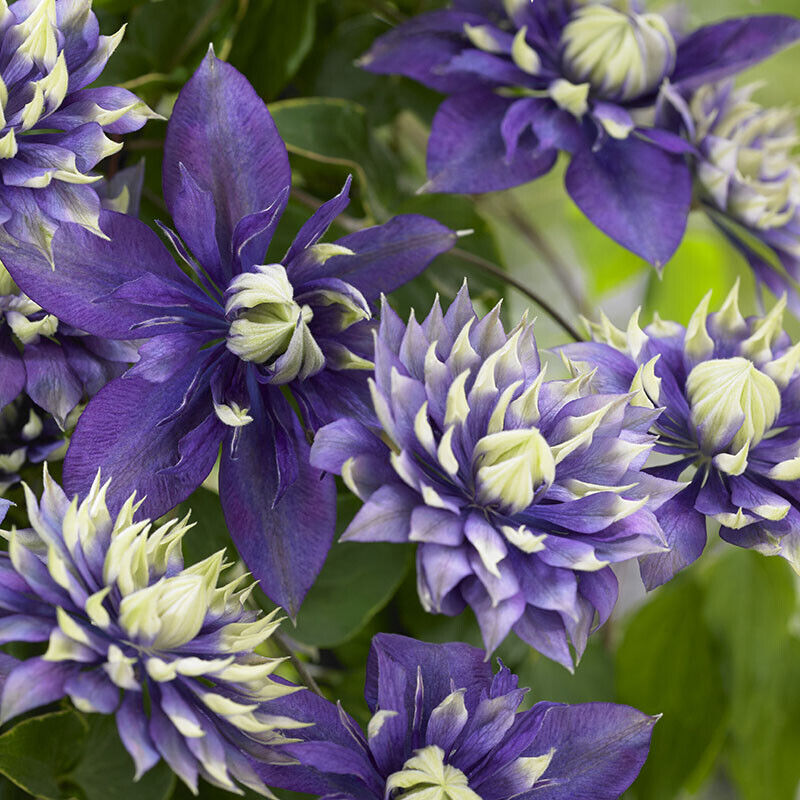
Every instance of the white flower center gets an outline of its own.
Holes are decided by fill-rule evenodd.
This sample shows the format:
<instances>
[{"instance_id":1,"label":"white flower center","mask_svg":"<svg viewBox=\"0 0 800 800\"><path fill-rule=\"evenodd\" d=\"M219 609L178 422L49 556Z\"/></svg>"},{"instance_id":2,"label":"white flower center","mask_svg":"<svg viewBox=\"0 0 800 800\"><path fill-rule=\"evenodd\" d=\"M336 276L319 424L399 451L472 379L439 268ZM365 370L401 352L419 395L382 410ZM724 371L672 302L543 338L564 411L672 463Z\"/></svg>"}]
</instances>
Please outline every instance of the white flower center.
<instances>
[{"instance_id":1,"label":"white flower center","mask_svg":"<svg viewBox=\"0 0 800 800\"><path fill-rule=\"evenodd\" d=\"M600 96L614 100L631 100L653 91L675 68L676 46L667 22L658 14L645 14L627 13L603 4L590 4L578 8L562 32L563 61L569 77L575 83L588 82Z\"/></svg>"},{"instance_id":2,"label":"white flower center","mask_svg":"<svg viewBox=\"0 0 800 800\"><path fill-rule=\"evenodd\" d=\"M301 306L294 299L294 291L282 264L256 266L254 272L242 273L234 278L227 290L226 315L234 317L229 329L226 347L243 360L267 365L275 369L274 382L283 383L299 377L304 378L321 370L326 360L307 326L314 314L308 305Z\"/></svg>"},{"instance_id":3,"label":"white flower center","mask_svg":"<svg viewBox=\"0 0 800 800\"><path fill-rule=\"evenodd\" d=\"M704 450L716 453L728 449L735 453L747 444L754 447L772 426L780 413L781 405L780 392L773 379L755 367L752 361L741 357L703 361L695 366L687 378L686 388L691 410L691 420L698 432L700 443Z\"/></svg>"},{"instance_id":4,"label":"white flower center","mask_svg":"<svg viewBox=\"0 0 800 800\"><path fill-rule=\"evenodd\" d=\"M516 513L528 507L533 501L537 490L544 485L550 487L555 477L555 460L549 445L537 428L530 428L500 431L483 436L476 444L473 455L473 461L478 501L487 505L498 504L509 513Z\"/></svg>"},{"instance_id":5,"label":"white flower center","mask_svg":"<svg viewBox=\"0 0 800 800\"><path fill-rule=\"evenodd\" d=\"M481 800L480 796L469 788L467 778L462 771L444 762L444 752L440 747L433 745L415 751L414 756L406 761L401 770L390 775L386 782L386 796L395 791L394 798L400 798L418 800Z\"/></svg>"}]
</instances>

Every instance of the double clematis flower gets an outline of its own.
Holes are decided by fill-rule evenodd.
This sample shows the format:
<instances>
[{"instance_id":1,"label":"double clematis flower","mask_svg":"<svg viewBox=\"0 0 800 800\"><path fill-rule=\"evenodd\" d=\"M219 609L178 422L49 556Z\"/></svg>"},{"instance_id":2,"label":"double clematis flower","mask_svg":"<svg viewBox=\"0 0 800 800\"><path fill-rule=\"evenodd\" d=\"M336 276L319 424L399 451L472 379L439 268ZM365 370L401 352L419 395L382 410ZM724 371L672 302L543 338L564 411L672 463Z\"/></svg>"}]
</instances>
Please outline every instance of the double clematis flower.
<instances>
[{"instance_id":1,"label":"double clematis flower","mask_svg":"<svg viewBox=\"0 0 800 800\"><path fill-rule=\"evenodd\" d=\"M422 271L433 258L453 245L456 234L433 220L411 214L326 244L319 240L348 202L349 179L341 193L321 206L305 224L286 253L265 255L289 196L291 176L286 149L265 106L242 75L210 53L177 99L166 133L163 192L177 231L164 228L182 266L147 226L125 215L104 211L100 221L110 240L101 239L76 225L63 225L53 240L55 270L32 248L6 245L2 256L24 292L60 319L109 340L144 339L137 365L105 387L83 412L64 463L67 491L85 495L99 466L113 481L107 497L115 512L134 490L144 498L143 510L152 517L165 513L197 488L211 470L221 449L220 496L228 525L239 552L273 599L294 614L322 564L334 534L335 482L308 465L308 434L337 416L370 414L366 377L372 366L372 305L381 291L390 292Z\"/></svg>"},{"instance_id":2,"label":"double clematis flower","mask_svg":"<svg viewBox=\"0 0 800 800\"><path fill-rule=\"evenodd\" d=\"M507 334L499 319L499 307L479 320L464 287L445 315L437 302L423 323L412 317L407 326L385 304L375 348L375 379L371 386L378 429L349 418L335 422L318 432L312 451L312 464L338 474L365 503L342 536L344 540L417 542L418 595L427 611L453 615L470 605L478 618L487 650L491 652L512 629L534 648L572 669L570 642L579 659L591 631L606 620L616 601L617 583L609 564L666 549L666 540L653 512L681 486L640 471L656 439L647 432L660 412L630 405L628 388L598 395L589 390L589 375L570 380L546 380L531 326L525 319Z\"/></svg>"},{"instance_id":3,"label":"double clematis flower","mask_svg":"<svg viewBox=\"0 0 800 800\"><path fill-rule=\"evenodd\" d=\"M111 36L100 35L98 21L91 9L91 1L18 0L10 5L0 3L0 236L11 237L36 247L48 258L52 257L51 243L54 232L62 222L73 222L103 237L100 220L101 203L92 185L101 178L90 171L104 158L123 147L105 134L124 134L141 128L149 118L158 117L130 91L116 87L84 88L96 81L123 36L124 28Z\"/></svg>"},{"instance_id":4,"label":"double clematis flower","mask_svg":"<svg viewBox=\"0 0 800 800\"><path fill-rule=\"evenodd\" d=\"M682 239L692 199L691 172L685 156L694 146L672 130L654 124L654 111L660 88L668 82L676 92L690 91L740 71L800 38L800 20L779 16L758 16L727 20L680 36L659 13L648 13L636 2L583 2L579 0L453 0L451 9L421 14L379 38L360 63L371 72L403 74L448 95L434 117L428 149L428 191L469 193L499 190L534 180L552 169L560 150L570 155L565 181L569 194L592 222L618 242L659 267L669 259Z\"/></svg>"},{"instance_id":5,"label":"double clematis flower","mask_svg":"<svg viewBox=\"0 0 800 800\"><path fill-rule=\"evenodd\" d=\"M460 643L426 644L401 636L378 634L373 640L367 664L366 701L372 715L365 733L344 710L313 696L304 695L316 725L296 732L303 741L286 746L303 768L264 767L259 770L268 782L287 784L285 775L302 768L302 791L330 799L384 800L388 798L423 798L427 800L526 800L571 800L580 796L597 800L616 800L633 782L646 759L655 718L627 706L601 703L571 705L541 701L525 712L517 710L527 690L518 688L517 677L503 666L495 676L482 651ZM281 701L290 707L294 696Z\"/></svg>"},{"instance_id":6,"label":"double clematis flower","mask_svg":"<svg viewBox=\"0 0 800 800\"><path fill-rule=\"evenodd\" d=\"M730 80L683 94L671 88L663 92L658 113L665 126L672 126L694 144L696 149L691 158L699 202L715 224L747 259L759 284L767 286L778 298L785 292L792 312L800 314L800 292L796 289L800 278L800 160L795 152L798 139L795 109L763 107L752 98L757 87L752 85L737 89ZM772 256L766 255L757 243L768 248Z\"/></svg>"},{"instance_id":7,"label":"double clematis flower","mask_svg":"<svg viewBox=\"0 0 800 800\"><path fill-rule=\"evenodd\" d=\"M274 613L265 617L245 605L253 586L243 583L244 574L224 584L218 581L226 565L223 551L189 567L184 567L180 540L192 526L186 517L155 527L138 513L139 505L132 495L114 517L105 503L109 484L101 486L99 474L85 500L69 499L45 472L41 502L25 487L30 528L10 531L7 553L0 553L0 642L43 643L43 655L16 662L5 656L0 664L0 724L67 696L80 711L115 715L120 737L135 762L137 778L163 759L196 794L199 777L230 791L239 791L239 784L265 795L269 793L253 767L255 761L271 764L295 763L282 748L305 723L285 716L271 704L300 689L272 677L282 660L255 654L254 649L265 642L280 623Z\"/></svg>"},{"instance_id":8,"label":"double clematis flower","mask_svg":"<svg viewBox=\"0 0 800 800\"><path fill-rule=\"evenodd\" d=\"M738 284L730 293L717 313L708 313L710 292L697 308L687 326L659 319L641 330L635 313L625 332L616 328L606 319L592 326L594 342L570 344L561 350L580 368L592 367L593 383L599 391L635 391L637 406L664 408L652 427L658 438L655 451L664 455L665 464L647 469L651 474L672 479L689 479L682 491L655 511L669 541L670 552L645 556L641 562L642 576L649 589L659 585L699 557L706 543L706 517L719 522L721 537L732 544L787 558L800 571L800 345L793 345L781 326L786 300L780 300L766 316L744 318L738 309Z\"/></svg>"}]
</instances>

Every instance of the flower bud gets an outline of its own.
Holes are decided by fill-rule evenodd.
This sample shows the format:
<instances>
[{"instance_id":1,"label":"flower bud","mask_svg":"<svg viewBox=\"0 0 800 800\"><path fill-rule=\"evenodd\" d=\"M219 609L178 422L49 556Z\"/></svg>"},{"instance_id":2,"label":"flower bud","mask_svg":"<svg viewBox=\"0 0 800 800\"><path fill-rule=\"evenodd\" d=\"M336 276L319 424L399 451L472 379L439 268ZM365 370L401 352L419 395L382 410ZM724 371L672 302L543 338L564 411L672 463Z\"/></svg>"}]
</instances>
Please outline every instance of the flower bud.
<instances>
[{"instance_id":1,"label":"flower bud","mask_svg":"<svg viewBox=\"0 0 800 800\"><path fill-rule=\"evenodd\" d=\"M600 97L618 101L632 100L653 91L675 68L676 46L667 22L658 14L627 13L605 5L591 4L577 9L562 33L562 41L564 68L574 84L588 82Z\"/></svg>"},{"instance_id":2,"label":"flower bud","mask_svg":"<svg viewBox=\"0 0 800 800\"><path fill-rule=\"evenodd\" d=\"M530 506L538 489L543 485L549 487L555 478L555 461L549 445L537 428L526 429L506 430L484 436L476 444L473 456L478 501L488 505L498 505L508 513L516 513Z\"/></svg>"},{"instance_id":3,"label":"flower bud","mask_svg":"<svg viewBox=\"0 0 800 800\"><path fill-rule=\"evenodd\" d=\"M741 357L703 361L693 368L687 379L686 389L691 409L691 421L696 430L700 445L708 453L719 453L727 449L737 453L746 445L755 446L772 426L780 413L781 405L780 393L773 379L759 370L752 361Z\"/></svg>"},{"instance_id":4,"label":"flower bud","mask_svg":"<svg viewBox=\"0 0 800 800\"><path fill-rule=\"evenodd\" d=\"M392 795L396 798L421 795L437 800L480 800L480 796L468 787L468 779L461 770L445 762L445 753L439 746L431 745L415 751L413 756L406 761L401 770L390 775L386 781L386 796Z\"/></svg>"},{"instance_id":5,"label":"flower bud","mask_svg":"<svg viewBox=\"0 0 800 800\"><path fill-rule=\"evenodd\" d=\"M275 367L280 382L287 382L299 376L304 378L319 371L324 365L324 357L307 327L314 314L308 305L302 306L295 301L293 288L282 264L256 266L256 271L243 273L234 278L227 290L226 315L234 317L229 330L226 347L243 360Z\"/></svg>"}]
</instances>

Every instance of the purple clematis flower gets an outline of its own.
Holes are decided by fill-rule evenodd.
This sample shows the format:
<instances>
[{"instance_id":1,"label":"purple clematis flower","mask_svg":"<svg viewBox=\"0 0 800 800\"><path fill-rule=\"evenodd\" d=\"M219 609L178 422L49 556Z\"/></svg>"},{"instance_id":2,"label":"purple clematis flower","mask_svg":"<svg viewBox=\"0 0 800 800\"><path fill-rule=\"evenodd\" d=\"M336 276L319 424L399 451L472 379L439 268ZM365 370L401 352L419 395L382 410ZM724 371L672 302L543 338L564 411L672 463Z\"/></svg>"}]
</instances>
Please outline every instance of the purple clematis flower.
<instances>
[{"instance_id":1,"label":"purple clematis flower","mask_svg":"<svg viewBox=\"0 0 800 800\"><path fill-rule=\"evenodd\" d=\"M654 476L676 479L685 473L690 480L678 494L655 511L668 538L670 552L642 557L641 574L648 589L660 585L700 556L706 543L706 517L720 523L722 539L739 546L754 548L767 555L782 555L800 572L800 344L794 346L781 327L786 301L783 297L766 316L743 318L739 310L737 283L717 313L708 314L710 291L695 311L687 327L658 318L642 331L636 312L624 333L605 319L591 327L595 342L571 344L561 350L578 368L591 367L594 387L600 391L634 391L636 405L664 408L652 427L659 439L654 451L670 457L665 465L647 469Z\"/></svg>"},{"instance_id":2,"label":"purple clematis flower","mask_svg":"<svg viewBox=\"0 0 800 800\"><path fill-rule=\"evenodd\" d=\"M525 712L517 710L527 690L518 688L517 677L502 665L495 676L481 651L461 643L427 644L401 636L380 634L373 639L367 666L366 699L372 715L365 735L355 721L341 709L316 697L303 697L313 709L314 726L296 732L305 742L286 746L303 765L303 791L331 800L382 800L408 797L426 800L573 800L580 798L615 800L633 783L646 759L655 718L627 706L601 703L570 705L541 701ZM276 785L291 768L262 767L258 772ZM292 707L293 697L280 702L300 718L312 710Z\"/></svg>"},{"instance_id":3,"label":"purple clematis flower","mask_svg":"<svg viewBox=\"0 0 800 800\"><path fill-rule=\"evenodd\" d=\"M67 443L64 435L52 417L39 408L26 395L20 395L17 399L0 409L0 498L12 486L20 480L19 471L27 464L37 464L48 458L54 459L65 449Z\"/></svg>"},{"instance_id":4,"label":"purple clematis flower","mask_svg":"<svg viewBox=\"0 0 800 800\"><path fill-rule=\"evenodd\" d=\"M320 430L312 448L312 464L342 475L348 487L365 502L343 536L344 540L417 542L418 595L427 611L455 615L468 604L476 614L488 652L494 650L512 629L534 648L572 669L571 643L579 659L590 633L607 619L617 598L617 582L608 564L667 549L665 539L653 511L680 488L678 484L648 475L640 470L655 441L647 432L660 412L631 406L627 393L591 394L587 378L546 381L531 327L525 319L507 335L499 319L499 306L479 321L464 287L444 316L437 301L422 324L412 317L407 327L385 304L376 343L373 402L382 430L374 431L355 419L342 419Z\"/></svg>"},{"instance_id":5,"label":"purple clematis flower","mask_svg":"<svg viewBox=\"0 0 800 800\"><path fill-rule=\"evenodd\" d=\"M9 532L9 553L0 553L0 642L47 643L43 655L18 662L0 662L0 723L68 696L80 711L116 715L120 737L135 762L137 778L163 759L196 794L199 776L222 788L238 792L237 783L263 794L269 794L253 768L253 759L268 764L293 763L294 759L281 749L305 723L283 715L272 703L301 689L271 676L282 660L254 654L255 648L265 642L280 623L274 612L265 618L245 605L252 588L243 583L243 575L219 585L220 573L225 569L224 550L186 569L181 554L181 539L191 527L187 517L155 527L140 515L133 496L113 518L105 502L109 484L101 486L99 476L84 501L70 500L45 472L41 502L25 487L31 528ZM0 520L7 506L0 500Z\"/></svg>"},{"instance_id":6,"label":"purple clematis flower","mask_svg":"<svg viewBox=\"0 0 800 800\"><path fill-rule=\"evenodd\" d=\"M0 381L0 411L24 392L42 409L53 415L62 429L68 428L81 402L96 394L109 380L122 374L138 357L136 343L110 341L78 330L47 313L20 290L4 267L0 262Z\"/></svg>"},{"instance_id":7,"label":"purple clematis flower","mask_svg":"<svg viewBox=\"0 0 800 800\"><path fill-rule=\"evenodd\" d=\"M800 160L795 151L799 135L795 120L797 112L789 108L765 108L752 99L756 86L736 88L731 80L704 86L685 96L669 86L662 93L659 115L665 126L672 125L695 145L696 153L691 159L699 200L715 224L747 259L759 284L765 285L779 298L785 291L791 310L800 315ZM766 258L753 241L758 241L773 251L773 259Z\"/></svg>"},{"instance_id":8,"label":"purple clematis flower","mask_svg":"<svg viewBox=\"0 0 800 800\"><path fill-rule=\"evenodd\" d=\"M273 599L294 615L324 561L334 533L335 482L309 466L307 433L342 414L371 414L366 379L372 367L371 302L420 273L435 256L453 246L456 234L433 220L411 214L326 244L319 241L335 217L347 206L349 183L306 222L278 264L264 256L288 199L291 176L286 150L266 107L240 72L209 54L177 99L166 135L163 191L178 233L163 229L183 261L183 270L147 226L127 216L104 211L101 220L112 241L101 239L74 225L63 225L53 240L56 270L29 248L12 248L4 257L20 286L46 309L78 327L109 339L145 338L138 364L103 389L82 414L64 464L67 491L85 495L99 465L113 481L108 500L115 511L133 490L143 495L146 514L157 517L187 497L209 474L222 446L219 496L238 551ZM288 399L297 403L303 424Z\"/></svg>"},{"instance_id":9,"label":"purple clematis flower","mask_svg":"<svg viewBox=\"0 0 800 800\"><path fill-rule=\"evenodd\" d=\"M429 191L474 193L499 190L534 180L552 169L559 150L571 155L565 183L571 197L593 223L618 242L659 267L669 259L682 239L691 202L691 175L684 155L694 148L674 133L653 125L653 111L660 87L668 80L677 91L689 90L738 72L800 38L800 20L783 16L757 16L723 21L680 37L658 13L645 13L637 2L597 2L574 0L453 0L451 9L421 14L379 38L360 63L374 73L400 73L448 95L434 118L428 150Z\"/></svg>"},{"instance_id":10,"label":"purple clematis flower","mask_svg":"<svg viewBox=\"0 0 800 800\"><path fill-rule=\"evenodd\" d=\"M37 247L48 258L52 257L51 243L54 232L62 222L78 223L99 236L104 236L100 223L101 202L91 184L101 179L90 172L97 163L123 146L105 136L139 130L149 118L160 118L132 93L118 87L83 88L96 81L123 36L124 28L112 36L101 36L97 19L91 9L91 0L18 0L10 5L0 4L0 237L11 237Z\"/></svg>"}]
</instances>

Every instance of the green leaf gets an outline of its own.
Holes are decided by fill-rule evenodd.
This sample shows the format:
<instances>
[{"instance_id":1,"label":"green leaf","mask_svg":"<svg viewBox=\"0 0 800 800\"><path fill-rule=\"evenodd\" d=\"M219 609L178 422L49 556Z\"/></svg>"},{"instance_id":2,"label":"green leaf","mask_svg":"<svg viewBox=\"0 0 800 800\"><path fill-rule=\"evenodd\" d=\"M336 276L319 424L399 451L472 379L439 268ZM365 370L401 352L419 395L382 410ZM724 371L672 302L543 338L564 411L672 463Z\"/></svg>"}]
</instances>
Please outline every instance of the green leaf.
<instances>
[{"instance_id":1,"label":"green leaf","mask_svg":"<svg viewBox=\"0 0 800 800\"><path fill-rule=\"evenodd\" d=\"M366 625L373 616L384 607L397 590L410 566L413 550L413 545L344 542L334 544L318 578L306 597L299 613L295 630L287 629L287 634L303 643L321 647L332 647L347 641ZM352 517L352 512L361 502L350 495L341 495L338 516L340 526Z\"/></svg>"},{"instance_id":2,"label":"green leaf","mask_svg":"<svg viewBox=\"0 0 800 800\"><path fill-rule=\"evenodd\" d=\"M87 725L79 715L71 711L63 711L27 719L17 724L0 737L0 772L18 786L36 797L46 800L60 800L65 796L66 782L65 777L80 756L87 734Z\"/></svg>"},{"instance_id":3,"label":"green leaf","mask_svg":"<svg viewBox=\"0 0 800 800\"><path fill-rule=\"evenodd\" d=\"M229 558L235 558L237 554L231 540L222 510L219 494L201 487L177 508L175 516L182 517L191 510L191 520L195 526L184 536L182 544L185 564L190 565L198 562L222 549L227 549Z\"/></svg>"},{"instance_id":4,"label":"green leaf","mask_svg":"<svg viewBox=\"0 0 800 800\"><path fill-rule=\"evenodd\" d=\"M163 760L134 783L134 763L119 737L114 716L90 715L87 719L89 723L89 731L85 741L83 757L69 775L69 780L79 786L86 800L164 800L171 795L176 778Z\"/></svg>"},{"instance_id":5,"label":"green leaf","mask_svg":"<svg viewBox=\"0 0 800 800\"><path fill-rule=\"evenodd\" d=\"M798 781L797 757L800 752L800 643L790 627L797 600L791 567L780 558L767 558L758 553L741 549L729 548L704 576L706 587L706 617L723 644L725 658L725 678L731 696L728 741L725 752L728 770L746 800L793 798Z\"/></svg>"},{"instance_id":6,"label":"green leaf","mask_svg":"<svg viewBox=\"0 0 800 800\"><path fill-rule=\"evenodd\" d=\"M261 0L250 4L234 38L230 62L245 74L261 97L267 100L274 98L295 74L310 51L314 42L316 19L316 0Z\"/></svg>"},{"instance_id":7,"label":"green leaf","mask_svg":"<svg viewBox=\"0 0 800 800\"><path fill-rule=\"evenodd\" d=\"M634 787L635 795L643 800L673 800L701 763L705 753L719 743L716 736L725 714L726 704L718 660L718 649L711 632L702 615L703 591L690 575L684 574L658 590L629 622L616 656L616 676L618 700L650 714L664 714L655 728L649 757Z\"/></svg>"},{"instance_id":8,"label":"green leaf","mask_svg":"<svg viewBox=\"0 0 800 800\"><path fill-rule=\"evenodd\" d=\"M344 166L353 171L357 177L373 216L379 219L389 217L385 202L394 193L394 169L388 154L372 139L364 107L351 101L329 98L298 98L271 103L269 109L289 152L320 162Z\"/></svg>"}]
</instances>

